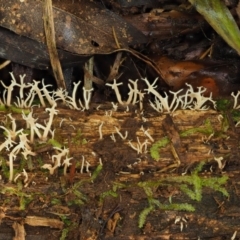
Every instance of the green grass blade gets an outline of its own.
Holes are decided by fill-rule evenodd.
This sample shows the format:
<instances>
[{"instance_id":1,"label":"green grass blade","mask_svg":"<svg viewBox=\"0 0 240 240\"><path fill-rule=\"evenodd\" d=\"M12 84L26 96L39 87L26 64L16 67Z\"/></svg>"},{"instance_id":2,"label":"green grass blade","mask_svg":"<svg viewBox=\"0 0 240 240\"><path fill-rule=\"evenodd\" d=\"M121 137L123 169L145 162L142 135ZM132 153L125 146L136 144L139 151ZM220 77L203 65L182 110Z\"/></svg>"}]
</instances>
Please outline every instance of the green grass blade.
<instances>
[{"instance_id":1,"label":"green grass blade","mask_svg":"<svg viewBox=\"0 0 240 240\"><path fill-rule=\"evenodd\" d=\"M228 9L223 2L224 1L218 0L189 0L189 1L196 9L207 21L213 28L229 45L230 46L235 49L238 53L240 56L240 32L238 27L232 15Z\"/></svg>"}]
</instances>

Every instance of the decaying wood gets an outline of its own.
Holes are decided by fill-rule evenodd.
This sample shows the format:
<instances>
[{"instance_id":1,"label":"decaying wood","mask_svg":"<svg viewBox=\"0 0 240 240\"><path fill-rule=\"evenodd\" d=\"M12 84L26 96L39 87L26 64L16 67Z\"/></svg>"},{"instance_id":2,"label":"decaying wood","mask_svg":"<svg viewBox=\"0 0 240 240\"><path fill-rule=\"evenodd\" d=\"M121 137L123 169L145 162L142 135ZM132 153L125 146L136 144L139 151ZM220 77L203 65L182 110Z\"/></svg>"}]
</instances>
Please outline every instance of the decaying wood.
<instances>
[{"instance_id":1,"label":"decaying wood","mask_svg":"<svg viewBox=\"0 0 240 240\"><path fill-rule=\"evenodd\" d=\"M61 171L56 171L52 177L37 164L37 158L41 157L42 163L51 163L50 155L55 154L51 146L42 149L33 146L38 154L33 160L33 167L31 172L28 168L29 180L27 187L22 189L24 193L30 195L36 192L39 197L35 197L24 211L24 215L19 216L20 212L16 195L6 192L1 194L0 203L6 206L2 209L0 231L4 231L10 240L14 236L10 226L15 221L27 223L30 215L38 218L45 217L56 221L58 228L62 228L63 222L62 216L69 218L73 226L67 239L121 239L206 239L211 237L215 239L230 238L240 227L239 216L240 212L239 201L240 186L239 169L239 130L232 125L227 131L223 131L219 112L213 110L199 111L181 110L171 114L161 114L150 111L140 112L132 107L128 112L124 106L117 111L112 111L111 106L91 106L91 110L84 112L60 108L58 114L54 119L55 139L70 150L69 156L73 158L73 164L69 168L68 176L64 177ZM170 186L163 185L153 190L154 197L164 203L168 203L170 198L175 202L190 203L195 206L196 212L191 212L154 210L149 215L143 228L138 229L138 220L140 212L148 206L147 198L142 189L136 186L139 182L153 181L183 174L191 174L192 169L201 161L206 161L204 172L200 174L206 177L227 175L229 179L226 188L230 195L228 199L220 193L213 192L209 189L203 189L202 199L199 203L192 200L175 188L174 184ZM102 171L93 182L85 182L77 188L73 188L82 180L90 179L85 167L81 174L82 155L90 164L89 170L92 174L102 160L103 166ZM152 158L149 152L151 145L166 136L170 138L170 143L159 150L160 157L157 161ZM182 137L181 133L187 130L206 126L205 122L209 120L214 134L195 133ZM111 190L114 184L126 184L127 188L119 188L117 198L107 196L101 204L99 199L102 193ZM76 189L88 198L83 205L66 206L68 202L80 198L73 194ZM34 108L34 116L38 118L38 122L43 124L48 117L43 108ZM48 228L41 239L53 238L59 239L61 232ZM143 142L148 139L147 152L139 153L130 147ZM25 223L26 238L39 239L34 233L34 228L28 228ZM25 127L25 123L22 119L21 114L11 114L17 121L17 128ZM16 183L7 183L7 179L3 179L0 184L0 188L17 188ZM219 168L218 162L214 158L223 157L223 168ZM55 205L51 203L53 196L62 202ZM124 136L128 132L126 139L122 139L117 132L118 130ZM15 170L19 167L20 159L15 160ZM10 203L3 200L7 196L13 199ZM0 121L4 121L4 114L0 114ZM102 138L98 128L102 125ZM150 134L154 142L147 136L146 131ZM116 142L110 138L114 134ZM0 239L4 239L1 234Z\"/></svg>"}]
</instances>

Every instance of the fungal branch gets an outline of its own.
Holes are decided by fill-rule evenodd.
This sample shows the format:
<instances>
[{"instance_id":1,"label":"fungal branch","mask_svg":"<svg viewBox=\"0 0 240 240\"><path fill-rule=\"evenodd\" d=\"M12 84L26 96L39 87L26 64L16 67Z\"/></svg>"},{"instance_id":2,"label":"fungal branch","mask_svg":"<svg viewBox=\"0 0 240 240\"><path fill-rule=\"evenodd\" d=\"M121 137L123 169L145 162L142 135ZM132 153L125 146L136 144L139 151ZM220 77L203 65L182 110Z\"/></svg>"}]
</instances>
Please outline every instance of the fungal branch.
<instances>
[{"instance_id":1,"label":"fungal branch","mask_svg":"<svg viewBox=\"0 0 240 240\"><path fill-rule=\"evenodd\" d=\"M148 94L151 93L155 96L155 106L150 100L150 104L156 111L160 111L160 112L164 111L171 112L171 110L168 101L168 96L165 92L165 97L163 97L154 89L158 86L156 85L155 85L158 80L158 78L156 78L154 82L151 85L147 78L143 78L142 80L146 83L148 88L146 89L144 89ZM173 105L172 103L171 105ZM175 102L175 99L174 100Z\"/></svg>"},{"instance_id":2,"label":"fungal branch","mask_svg":"<svg viewBox=\"0 0 240 240\"><path fill-rule=\"evenodd\" d=\"M107 83L106 85L111 87L115 92L117 99L119 103L119 104L124 105L123 101L122 100L121 95L119 91L118 86L122 85L124 83L118 83L117 85L116 80L115 78L113 81L113 84Z\"/></svg>"},{"instance_id":3,"label":"fungal branch","mask_svg":"<svg viewBox=\"0 0 240 240\"><path fill-rule=\"evenodd\" d=\"M6 106L11 106L12 93L14 89L14 87L18 85L15 78L12 73L9 74L14 77L12 78L11 82L12 83L8 86L5 85L1 79L1 82L2 84L5 89L4 92L3 97L3 101ZM6 92L7 94L7 99L6 96Z\"/></svg>"},{"instance_id":4,"label":"fungal branch","mask_svg":"<svg viewBox=\"0 0 240 240\"><path fill-rule=\"evenodd\" d=\"M133 145L129 139L128 143L133 150L134 150L139 154L147 153L147 146L149 143L147 138L142 144L140 141L138 136L137 138L137 142L136 146Z\"/></svg>"},{"instance_id":5,"label":"fungal branch","mask_svg":"<svg viewBox=\"0 0 240 240\"><path fill-rule=\"evenodd\" d=\"M114 90L118 103L118 104L127 106L139 104L139 109L143 110L143 99L146 94L152 94L155 98L154 102L149 101L151 107L158 112L166 112L168 113L173 112L179 108L183 109L200 110L205 110L209 109L209 102L215 109L216 104L211 95L205 98L204 94L207 90L203 87L198 87L196 92L190 84L186 84L187 89L185 93L181 95L182 89L176 92L169 91L169 93L164 92L164 97L156 90L157 86L156 84L159 79L155 79L152 84L146 77L141 79L145 82L147 89L146 87L142 93L138 88L138 80L133 81L130 78L128 84L129 91L127 100L123 102L119 86L123 85L122 81L118 83L115 78L112 83L106 83L106 86L110 87ZM20 76L20 83L17 82L13 74L11 72L10 74L12 78L11 84L7 86L1 81L2 84L5 89L3 95L3 100L0 99L0 104L8 106L12 106L13 98L12 93L15 87L19 87L19 96L16 103L14 103L17 107L24 108L30 108L36 95L38 98L41 104L44 108L48 103L51 106L56 105L59 100L70 108L82 111L91 109L90 108L91 97L94 90L93 88L89 89L82 88L83 101L76 95L81 82L74 83L72 95L70 97L67 91L61 88L54 91L50 91L51 85L46 85L42 79L42 82L33 80L33 83L24 84L25 75ZM240 108L237 106L237 102L240 92L236 95L232 94L234 101L234 108ZM112 103L115 112L118 108L116 103ZM29 93L24 93L26 89ZM39 87L40 84L43 87Z\"/></svg>"},{"instance_id":6,"label":"fungal branch","mask_svg":"<svg viewBox=\"0 0 240 240\"><path fill-rule=\"evenodd\" d=\"M4 129L8 137L12 139L14 141L18 135L19 134L23 131L23 129L17 130L17 126L16 123L15 118L13 118L11 114L6 115L9 117L11 121L12 129L7 129L6 127L2 126L0 126L0 128Z\"/></svg>"},{"instance_id":7,"label":"fungal branch","mask_svg":"<svg viewBox=\"0 0 240 240\"><path fill-rule=\"evenodd\" d=\"M83 104L82 103L80 99L79 98L79 103L80 107L77 106L76 97L78 86L79 86L81 82L80 81L77 83L74 82L73 84L74 84L72 95L72 97L68 96L66 102L70 108L78 110L84 110Z\"/></svg>"},{"instance_id":8,"label":"fungal branch","mask_svg":"<svg viewBox=\"0 0 240 240\"><path fill-rule=\"evenodd\" d=\"M42 135L39 130L37 126L36 127L36 123L37 119L34 119L32 115L33 113L34 112L30 112L27 116L23 113L22 114L22 118L26 121L27 127L28 128L30 128L30 142L32 143L34 142L34 138L35 132L40 139L42 138Z\"/></svg>"},{"instance_id":9,"label":"fungal branch","mask_svg":"<svg viewBox=\"0 0 240 240\"><path fill-rule=\"evenodd\" d=\"M151 85L149 82L146 78L141 79L146 83L148 88L144 90L148 93L152 93L155 97L155 103L154 103L150 101L150 105L151 105L153 109L159 112L163 112L166 111L167 113L174 112L180 105L181 109L201 110L208 110L209 108L209 104L207 105L205 104L211 102L214 108L216 108L216 102L212 99L212 95L211 93L209 97L205 97L204 94L206 92L206 88L202 87L198 87L198 91L194 91L193 87L189 84L185 83L188 88L185 94L180 96L181 88L178 92L174 92L170 91L170 92L173 96L170 104L169 100L169 96L165 91L165 97L163 97L154 89L158 86L155 85L157 80L157 78Z\"/></svg>"},{"instance_id":10,"label":"fungal branch","mask_svg":"<svg viewBox=\"0 0 240 240\"><path fill-rule=\"evenodd\" d=\"M49 112L49 119L47 125L46 123L46 127L44 127L44 131L42 136L42 140L46 140L48 135L51 130L51 128L53 121L54 115L57 115L58 114L58 110L54 109L56 108L56 104L55 104L51 107L53 108L46 108L46 112Z\"/></svg>"},{"instance_id":11,"label":"fungal branch","mask_svg":"<svg viewBox=\"0 0 240 240\"><path fill-rule=\"evenodd\" d=\"M10 172L9 179L10 183L13 179L13 162L16 158L18 153L22 150L22 153L25 159L27 159L27 156L30 155L34 156L36 155L35 153L31 151L31 148L29 144L28 145L29 141L27 138L27 134L25 134L21 132L21 134L19 136L19 140L18 144L14 146L14 147L11 151L9 155L9 166Z\"/></svg>"},{"instance_id":12,"label":"fungal branch","mask_svg":"<svg viewBox=\"0 0 240 240\"><path fill-rule=\"evenodd\" d=\"M24 83L24 79L26 75L25 74L23 75L18 76L20 77L20 83L21 84L17 83L16 82L16 86L19 87L19 97L17 97L18 103L18 105L17 106L21 108L27 107L27 102L29 98L27 98L25 99L24 95L24 91L26 88L30 88L31 86ZM15 80L14 77L13 73L10 73L11 77L16 81L15 82L17 81Z\"/></svg>"},{"instance_id":13,"label":"fungal branch","mask_svg":"<svg viewBox=\"0 0 240 240\"><path fill-rule=\"evenodd\" d=\"M138 90L138 84L137 86L138 80L134 81L130 79L129 80L128 87L129 89L128 98L126 102L123 102L122 99L120 92L118 88L118 86L122 85L124 83L116 83L116 79L114 79L112 84L108 83L107 82L106 86L110 86L115 92L115 94L119 104L124 105L134 105L139 102L140 109L141 111L143 107L142 103L144 95L144 93L140 93L142 92ZM131 85L132 83L132 87Z\"/></svg>"},{"instance_id":14,"label":"fungal branch","mask_svg":"<svg viewBox=\"0 0 240 240\"><path fill-rule=\"evenodd\" d=\"M184 103L184 107L195 110L207 110L209 109L209 105L204 105L208 102L211 102L213 105L215 109L216 107L216 103L212 98L212 92L209 97L205 97L203 94L206 90L206 88L202 87L197 87L198 91L196 92L195 93L193 87L189 84L186 83L186 87L187 85L189 89L187 91L185 95L185 99L190 99L190 100L187 105L185 101Z\"/></svg>"},{"instance_id":15,"label":"fungal branch","mask_svg":"<svg viewBox=\"0 0 240 240\"><path fill-rule=\"evenodd\" d=\"M234 99L234 102L233 109L239 109L240 107L240 105L238 105L238 100L240 93L240 91L238 91L236 95L232 92L231 95Z\"/></svg>"},{"instance_id":16,"label":"fungal branch","mask_svg":"<svg viewBox=\"0 0 240 240\"><path fill-rule=\"evenodd\" d=\"M44 169L48 169L51 176L52 175L53 175L55 170L60 167L63 166L64 166L64 175L66 175L67 171L67 166L68 168L71 164L70 161L72 158L73 157L69 158L68 156L69 152L69 149L64 147L64 149L58 148L59 147L54 147L54 148L57 152L57 154L53 155L52 156L52 160L53 164L45 164L41 167Z\"/></svg>"},{"instance_id":17,"label":"fungal branch","mask_svg":"<svg viewBox=\"0 0 240 240\"><path fill-rule=\"evenodd\" d=\"M4 126L0 126L5 132L6 138L4 139L6 139L0 146L0 151L2 151L5 147L7 151L11 151L9 150L14 146L16 137L23 131L23 129L17 130L16 128L16 124L15 120L11 115L11 114L6 115L11 119L12 125L12 129L8 129Z\"/></svg>"},{"instance_id":18,"label":"fungal branch","mask_svg":"<svg viewBox=\"0 0 240 240\"><path fill-rule=\"evenodd\" d=\"M9 114L7 115L11 122L11 129L9 129L4 126L0 126L0 128L4 130L6 135L5 141L0 145L0 151L5 150L10 151L9 156L9 181L11 182L13 179L13 162L17 157L20 152L27 161L29 155L34 157L36 154L32 149L31 145L34 141L34 137L36 133L39 140L45 142L48 140L49 133L53 134L54 130L51 129L53 122L54 116L58 114L58 110L56 110L56 103L50 108L46 108L45 112L49 112L49 119L45 127L36 121L39 119L34 119L32 110L27 116L25 113L22 113L22 117L26 124L26 129L30 131L30 139L28 138L28 134L24 133L22 128L18 130L16 122L14 118ZM65 173L67 168L70 164L69 160L72 158L65 159L63 164ZM60 156L66 155L69 152L64 149ZM59 168L59 159L57 159L58 164L57 165ZM57 155L52 158L57 156Z\"/></svg>"},{"instance_id":19,"label":"fungal branch","mask_svg":"<svg viewBox=\"0 0 240 240\"><path fill-rule=\"evenodd\" d=\"M84 88L86 87L83 87L83 88L83 94L85 106L86 111L87 110L89 110L89 106L91 98L91 93L92 95L93 88L89 89L90 90Z\"/></svg>"}]
</instances>

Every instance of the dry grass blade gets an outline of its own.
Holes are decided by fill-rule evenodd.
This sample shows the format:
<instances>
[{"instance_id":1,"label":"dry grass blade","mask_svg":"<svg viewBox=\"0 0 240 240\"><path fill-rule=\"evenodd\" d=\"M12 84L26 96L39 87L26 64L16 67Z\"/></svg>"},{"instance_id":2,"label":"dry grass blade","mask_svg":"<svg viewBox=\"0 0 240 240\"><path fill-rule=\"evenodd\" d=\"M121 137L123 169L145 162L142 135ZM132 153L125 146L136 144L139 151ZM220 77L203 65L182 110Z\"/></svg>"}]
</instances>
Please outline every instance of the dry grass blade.
<instances>
[{"instance_id":1,"label":"dry grass blade","mask_svg":"<svg viewBox=\"0 0 240 240\"><path fill-rule=\"evenodd\" d=\"M56 80L59 89L60 88L66 89L66 88L62 70L57 51L56 47L55 34L52 6L52 0L45 0L43 3L43 15L44 27L46 39L46 41L49 53L52 68L54 76Z\"/></svg>"}]
</instances>

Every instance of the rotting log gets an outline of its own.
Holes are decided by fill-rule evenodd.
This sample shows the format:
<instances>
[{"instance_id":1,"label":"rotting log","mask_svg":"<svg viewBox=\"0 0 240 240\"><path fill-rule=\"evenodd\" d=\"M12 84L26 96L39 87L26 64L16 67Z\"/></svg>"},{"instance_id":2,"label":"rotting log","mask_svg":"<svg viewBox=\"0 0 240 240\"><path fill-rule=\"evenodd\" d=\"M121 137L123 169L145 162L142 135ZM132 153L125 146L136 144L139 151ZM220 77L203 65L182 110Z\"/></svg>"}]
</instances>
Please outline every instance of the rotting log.
<instances>
[{"instance_id":1,"label":"rotting log","mask_svg":"<svg viewBox=\"0 0 240 240\"><path fill-rule=\"evenodd\" d=\"M64 230L68 231L66 239L204 239L208 238L217 239L230 239L240 227L239 187L239 130L234 126L228 114L228 131L224 126L223 121L219 117L220 113L213 110L199 111L181 110L171 114L161 114L150 111L141 112L131 108L127 112L125 107L116 111L112 111L110 106L105 105L98 109L96 105L86 112L58 108L59 112L55 117L52 126L55 131L54 139L70 150L69 156L73 158L67 176L63 176L61 168L51 176L46 170L42 170L40 164L51 163L51 155L55 152L52 146L46 145L41 148L33 144L33 149L37 152L37 156L30 159L32 164L25 163L24 167L28 173L28 182L25 188L21 179L16 183L9 183L3 172L7 168L2 166L0 187L1 191L0 197L1 211L0 239L12 239L14 235L13 224L24 224L27 239L59 239ZM143 187L139 187L139 183L157 182L184 175L190 175L201 160L206 162L199 174L203 178L228 176L229 178L225 187L229 194L228 198L220 193L209 188L202 188L201 201L195 201L179 190L175 182L164 182L151 187L152 197L163 204L174 203L188 203L195 207L195 212L166 210L155 208L146 218L143 228L138 227L139 215L143 209L148 207L149 197ZM159 159L155 160L151 157L150 150L152 144L165 137L169 139L168 144L158 149ZM44 124L48 117L43 108L35 108L33 112L39 123ZM87 180L97 167L101 160L103 164L102 170L93 182ZM20 114L11 114L16 120L18 130L25 127L25 123ZM86 165L81 174L82 155L88 161L90 172L86 172ZM144 145L139 153L131 147L130 143L137 149L147 139L147 152ZM16 158L14 169L20 169L22 158ZM128 132L126 139L122 139L118 133L117 128L123 136ZM2 152L2 158L8 159L8 152ZM0 114L0 121L5 122L5 114ZM203 129L200 131L190 131L190 129ZM145 134L147 129L151 139ZM216 160L222 157L221 164ZM102 138L99 130L99 126L102 130ZM113 133L115 137L115 142L111 137Z\"/></svg>"}]
</instances>

